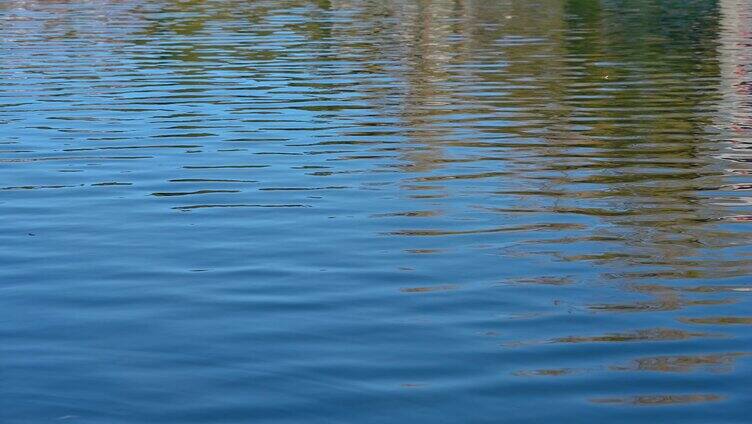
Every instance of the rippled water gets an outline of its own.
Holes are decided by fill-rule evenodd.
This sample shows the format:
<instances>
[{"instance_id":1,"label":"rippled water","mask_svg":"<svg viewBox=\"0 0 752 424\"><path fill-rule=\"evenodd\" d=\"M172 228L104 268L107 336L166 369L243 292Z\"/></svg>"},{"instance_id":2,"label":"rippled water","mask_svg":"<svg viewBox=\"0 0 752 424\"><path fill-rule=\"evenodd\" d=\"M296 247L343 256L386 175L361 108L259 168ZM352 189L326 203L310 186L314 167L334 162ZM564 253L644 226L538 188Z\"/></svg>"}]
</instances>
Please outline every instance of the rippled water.
<instances>
[{"instance_id":1,"label":"rippled water","mask_svg":"<svg viewBox=\"0 0 752 424\"><path fill-rule=\"evenodd\" d=\"M605 423L747 423L752 409L752 281L752 5L746 0L479 0L79 1L4 0L0 4L0 413L3 423L79 422L84 423Z\"/></svg>"}]
</instances>

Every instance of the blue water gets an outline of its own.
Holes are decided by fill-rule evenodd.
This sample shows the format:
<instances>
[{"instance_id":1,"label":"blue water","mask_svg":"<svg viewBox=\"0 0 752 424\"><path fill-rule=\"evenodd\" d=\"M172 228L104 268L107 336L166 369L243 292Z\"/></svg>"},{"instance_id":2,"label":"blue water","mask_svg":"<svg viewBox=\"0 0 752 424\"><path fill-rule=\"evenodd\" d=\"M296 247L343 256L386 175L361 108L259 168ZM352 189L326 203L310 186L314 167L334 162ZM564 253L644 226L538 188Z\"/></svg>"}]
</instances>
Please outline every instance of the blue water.
<instances>
[{"instance_id":1,"label":"blue water","mask_svg":"<svg viewBox=\"0 0 752 424\"><path fill-rule=\"evenodd\" d=\"M58 422L93 423L750 423L752 374L752 6L745 0L383 0L174 1L170 0L3 0L0 11L0 422L10 424Z\"/></svg>"}]
</instances>

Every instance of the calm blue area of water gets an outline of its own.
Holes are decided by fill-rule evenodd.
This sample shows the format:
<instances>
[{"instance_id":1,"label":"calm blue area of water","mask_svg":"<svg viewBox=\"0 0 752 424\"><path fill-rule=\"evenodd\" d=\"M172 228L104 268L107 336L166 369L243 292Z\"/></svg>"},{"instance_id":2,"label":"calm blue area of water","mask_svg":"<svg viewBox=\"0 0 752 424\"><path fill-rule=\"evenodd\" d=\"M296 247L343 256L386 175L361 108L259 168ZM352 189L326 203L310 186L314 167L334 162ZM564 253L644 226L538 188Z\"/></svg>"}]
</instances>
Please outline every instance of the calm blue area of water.
<instances>
[{"instance_id":1,"label":"calm blue area of water","mask_svg":"<svg viewBox=\"0 0 752 424\"><path fill-rule=\"evenodd\" d=\"M0 423L15 424L70 422L91 424L400 423L610 423L744 424L752 414L752 5L748 0L0 0Z\"/></svg>"}]
</instances>

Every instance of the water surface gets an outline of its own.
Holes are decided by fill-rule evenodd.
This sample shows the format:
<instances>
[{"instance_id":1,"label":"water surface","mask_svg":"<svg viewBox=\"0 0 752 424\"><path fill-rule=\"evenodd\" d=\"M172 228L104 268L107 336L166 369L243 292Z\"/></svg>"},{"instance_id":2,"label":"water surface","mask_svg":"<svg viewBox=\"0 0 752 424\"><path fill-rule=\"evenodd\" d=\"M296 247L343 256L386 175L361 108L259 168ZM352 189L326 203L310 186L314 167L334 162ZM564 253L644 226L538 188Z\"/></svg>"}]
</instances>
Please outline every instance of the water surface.
<instances>
[{"instance_id":1,"label":"water surface","mask_svg":"<svg viewBox=\"0 0 752 424\"><path fill-rule=\"evenodd\" d=\"M752 283L752 6L745 0L481 0L75 1L7 0L0 3L0 413L2 423L397 423L747 423L752 409Z\"/></svg>"}]
</instances>

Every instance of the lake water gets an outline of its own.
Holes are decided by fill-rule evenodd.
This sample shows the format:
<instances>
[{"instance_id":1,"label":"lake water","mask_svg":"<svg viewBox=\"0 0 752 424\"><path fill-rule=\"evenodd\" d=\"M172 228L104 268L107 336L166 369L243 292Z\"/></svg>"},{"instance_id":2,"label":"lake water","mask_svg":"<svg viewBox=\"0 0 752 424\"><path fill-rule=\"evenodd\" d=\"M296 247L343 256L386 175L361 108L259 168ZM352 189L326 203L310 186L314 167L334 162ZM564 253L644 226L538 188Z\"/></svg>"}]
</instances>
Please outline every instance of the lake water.
<instances>
[{"instance_id":1,"label":"lake water","mask_svg":"<svg viewBox=\"0 0 752 424\"><path fill-rule=\"evenodd\" d=\"M752 396L752 5L746 0L335 0L223 1L5 0L0 5L0 422L11 424L58 422L132 424L155 423L750 423Z\"/></svg>"}]
</instances>

